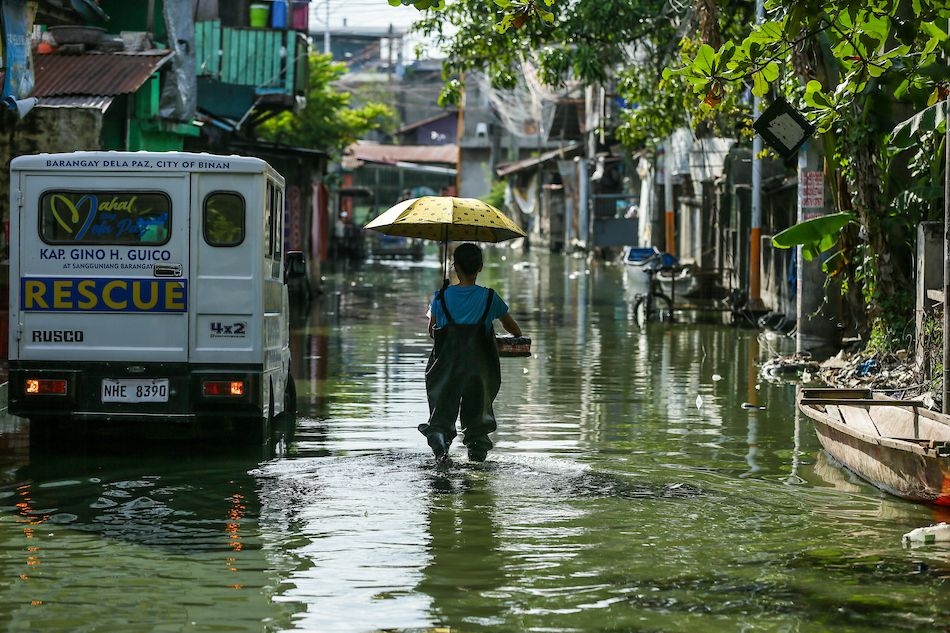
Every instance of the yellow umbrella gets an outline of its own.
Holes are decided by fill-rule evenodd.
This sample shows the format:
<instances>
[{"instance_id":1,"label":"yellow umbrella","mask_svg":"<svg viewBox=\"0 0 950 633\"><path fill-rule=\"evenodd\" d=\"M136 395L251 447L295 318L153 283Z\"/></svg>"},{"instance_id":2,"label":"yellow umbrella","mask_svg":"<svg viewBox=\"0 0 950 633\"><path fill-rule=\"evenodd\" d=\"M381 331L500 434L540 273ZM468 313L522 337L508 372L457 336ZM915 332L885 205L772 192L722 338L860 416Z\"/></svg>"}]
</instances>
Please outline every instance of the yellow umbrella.
<instances>
[{"instance_id":1,"label":"yellow umbrella","mask_svg":"<svg viewBox=\"0 0 950 633\"><path fill-rule=\"evenodd\" d=\"M478 199L443 196L425 196L399 202L363 227L389 235L440 241L462 241L499 242L525 236L525 232L495 207Z\"/></svg>"},{"instance_id":2,"label":"yellow umbrella","mask_svg":"<svg viewBox=\"0 0 950 633\"><path fill-rule=\"evenodd\" d=\"M444 242L453 241L500 242L527 235L524 231L495 207L478 199L446 196L425 196L399 202L363 227L388 235L431 240ZM443 249L443 269L445 273L445 249Z\"/></svg>"}]
</instances>

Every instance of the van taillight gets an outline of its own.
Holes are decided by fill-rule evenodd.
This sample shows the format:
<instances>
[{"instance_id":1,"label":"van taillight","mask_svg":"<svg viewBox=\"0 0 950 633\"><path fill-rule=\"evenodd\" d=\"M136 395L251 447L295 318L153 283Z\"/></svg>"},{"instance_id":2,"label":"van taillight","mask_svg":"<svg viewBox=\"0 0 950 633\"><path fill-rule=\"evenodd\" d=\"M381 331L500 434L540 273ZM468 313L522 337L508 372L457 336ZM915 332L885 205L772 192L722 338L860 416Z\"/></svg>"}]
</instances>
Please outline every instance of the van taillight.
<instances>
[{"instance_id":1,"label":"van taillight","mask_svg":"<svg viewBox=\"0 0 950 633\"><path fill-rule=\"evenodd\" d=\"M24 382L24 393L27 395L67 395L67 381L64 379L45 379L27 378Z\"/></svg>"},{"instance_id":2,"label":"van taillight","mask_svg":"<svg viewBox=\"0 0 950 633\"><path fill-rule=\"evenodd\" d=\"M244 381L206 381L202 383L202 395L208 397L243 397L245 392L245 385Z\"/></svg>"}]
</instances>

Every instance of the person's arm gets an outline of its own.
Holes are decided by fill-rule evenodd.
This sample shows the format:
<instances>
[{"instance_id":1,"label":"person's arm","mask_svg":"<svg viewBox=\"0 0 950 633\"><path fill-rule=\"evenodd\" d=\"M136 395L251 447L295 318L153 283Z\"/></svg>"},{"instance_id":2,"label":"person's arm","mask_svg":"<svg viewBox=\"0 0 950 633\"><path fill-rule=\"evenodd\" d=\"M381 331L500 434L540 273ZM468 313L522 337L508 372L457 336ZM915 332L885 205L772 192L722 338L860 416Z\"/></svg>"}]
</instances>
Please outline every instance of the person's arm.
<instances>
[{"instance_id":1,"label":"person's arm","mask_svg":"<svg viewBox=\"0 0 950 633\"><path fill-rule=\"evenodd\" d=\"M522 333L521 328L511 315L510 311L502 316L499 320L501 324L507 332L517 337L521 337Z\"/></svg>"},{"instance_id":2,"label":"person's arm","mask_svg":"<svg viewBox=\"0 0 950 633\"><path fill-rule=\"evenodd\" d=\"M434 338L434 330L436 323L435 319L431 311L428 314L428 324L427 328L428 334L430 338Z\"/></svg>"}]
</instances>

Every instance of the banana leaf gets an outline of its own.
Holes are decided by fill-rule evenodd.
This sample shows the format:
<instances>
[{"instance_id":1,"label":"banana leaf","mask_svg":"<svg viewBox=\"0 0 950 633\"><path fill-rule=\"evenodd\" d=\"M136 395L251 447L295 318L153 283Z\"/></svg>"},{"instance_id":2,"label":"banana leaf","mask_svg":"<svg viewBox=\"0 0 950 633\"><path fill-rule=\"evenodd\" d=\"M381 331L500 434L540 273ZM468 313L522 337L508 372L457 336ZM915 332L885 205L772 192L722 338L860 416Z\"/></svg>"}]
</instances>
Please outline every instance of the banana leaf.
<instances>
[{"instance_id":1,"label":"banana leaf","mask_svg":"<svg viewBox=\"0 0 950 633\"><path fill-rule=\"evenodd\" d=\"M780 232L772 237L772 245L778 248L790 248L796 246L802 246L802 254L805 259L810 261L836 244L838 235L842 229L854 220L854 214L842 212L817 217L795 224Z\"/></svg>"}]
</instances>

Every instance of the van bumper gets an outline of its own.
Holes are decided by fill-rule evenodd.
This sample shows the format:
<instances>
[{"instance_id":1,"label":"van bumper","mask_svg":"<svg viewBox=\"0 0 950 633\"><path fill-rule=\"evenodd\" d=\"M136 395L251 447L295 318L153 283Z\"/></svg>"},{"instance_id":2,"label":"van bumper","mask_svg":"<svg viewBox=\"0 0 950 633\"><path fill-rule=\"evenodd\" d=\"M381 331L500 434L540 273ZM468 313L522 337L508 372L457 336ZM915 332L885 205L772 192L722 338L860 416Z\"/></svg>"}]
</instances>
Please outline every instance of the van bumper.
<instances>
[{"instance_id":1,"label":"van bumper","mask_svg":"<svg viewBox=\"0 0 950 633\"><path fill-rule=\"evenodd\" d=\"M83 421L151 420L169 424L190 424L202 419L245 418L263 418L267 410L264 403L263 370L262 365L237 365L221 366L178 363L131 363L127 362L55 363L24 361L9 361L8 407L11 414L32 419L48 419ZM103 380L137 383L157 382L163 385L162 392L157 398L164 401L103 402ZM204 385L211 383L236 383L242 386L239 394L218 395L220 390L210 394ZM36 384L53 385L37 390Z\"/></svg>"}]
</instances>

